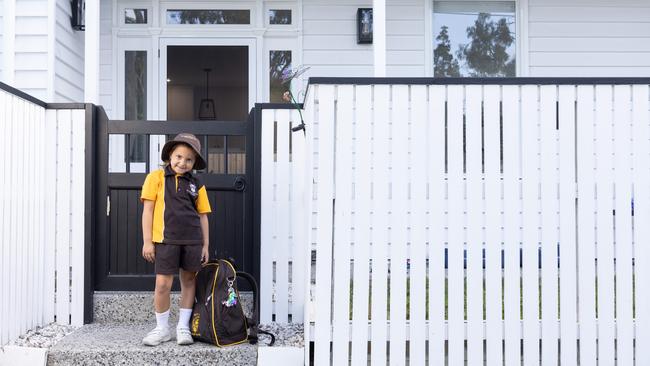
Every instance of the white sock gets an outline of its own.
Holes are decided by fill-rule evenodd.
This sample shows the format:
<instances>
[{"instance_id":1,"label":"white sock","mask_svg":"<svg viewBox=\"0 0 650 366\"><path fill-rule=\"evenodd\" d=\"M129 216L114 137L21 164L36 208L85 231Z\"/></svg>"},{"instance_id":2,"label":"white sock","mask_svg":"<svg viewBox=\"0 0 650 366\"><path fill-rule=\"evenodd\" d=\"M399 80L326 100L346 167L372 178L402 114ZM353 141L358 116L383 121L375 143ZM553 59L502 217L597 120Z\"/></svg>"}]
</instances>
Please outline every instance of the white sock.
<instances>
[{"instance_id":1,"label":"white sock","mask_svg":"<svg viewBox=\"0 0 650 366\"><path fill-rule=\"evenodd\" d=\"M189 323L192 312L192 309L188 309L180 308L179 311L179 318L177 328L184 328L189 329Z\"/></svg>"},{"instance_id":2,"label":"white sock","mask_svg":"<svg viewBox=\"0 0 650 366\"><path fill-rule=\"evenodd\" d=\"M165 329L168 328L168 323L170 311L168 310L162 313L155 313L156 317L157 324L157 328L161 329Z\"/></svg>"}]
</instances>

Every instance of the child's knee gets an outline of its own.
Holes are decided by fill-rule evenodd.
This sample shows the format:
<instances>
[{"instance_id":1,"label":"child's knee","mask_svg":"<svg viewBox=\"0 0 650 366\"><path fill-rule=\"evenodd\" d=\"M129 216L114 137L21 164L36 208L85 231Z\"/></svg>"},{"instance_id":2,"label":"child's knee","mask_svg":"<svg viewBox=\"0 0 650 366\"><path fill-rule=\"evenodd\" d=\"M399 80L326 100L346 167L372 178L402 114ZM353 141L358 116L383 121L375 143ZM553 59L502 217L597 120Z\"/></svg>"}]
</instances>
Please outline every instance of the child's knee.
<instances>
[{"instance_id":1,"label":"child's knee","mask_svg":"<svg viewBox=\"0 0 650 366\"><path fill-rule=\"evenodd\" d=\"M195 272L191 272L183 270L181 270L180 275L180 279L182 286L195 286L195 280L196 276Z\"/></svg>"},{"instance_id":2,"label":"child's knee","mask_svg":"<svg viewBox=\"0 0 650 366\"><path fill-rule=\"evenodd\" d=\"M171 290L173 282L173 276L171 275L157 275L156 278L155 290L157 293L164 294L169 293Z\"/></svg>"}]
</instances>

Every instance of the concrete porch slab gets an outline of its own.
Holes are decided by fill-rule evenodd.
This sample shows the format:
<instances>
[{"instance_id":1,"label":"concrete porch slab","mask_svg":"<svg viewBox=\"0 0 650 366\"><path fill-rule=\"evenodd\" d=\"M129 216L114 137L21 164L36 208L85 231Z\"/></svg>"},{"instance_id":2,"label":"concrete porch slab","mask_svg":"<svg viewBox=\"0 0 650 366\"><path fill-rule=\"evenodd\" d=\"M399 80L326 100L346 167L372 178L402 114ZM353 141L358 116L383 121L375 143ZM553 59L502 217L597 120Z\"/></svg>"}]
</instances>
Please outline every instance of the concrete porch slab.
<instances>
[{"instance_id":1,"label":"concrete porch slab","mask_svg":"<svg viewBox=\"0 0 650 366\"><path fill-rule=\"evenodd\" d=\"M218 365L241 366L255 365L257 358L257 347L249 344L245 344L222 348L198 342L189 346L180 346L176 344L174 333L172 341L153 347L144 346L141 341L145 334L153 328L154 323L108 324L96 323L84 326L66 337L51 348L48 357L48 365L161 365Z\"/></svg>"}]
</instances>

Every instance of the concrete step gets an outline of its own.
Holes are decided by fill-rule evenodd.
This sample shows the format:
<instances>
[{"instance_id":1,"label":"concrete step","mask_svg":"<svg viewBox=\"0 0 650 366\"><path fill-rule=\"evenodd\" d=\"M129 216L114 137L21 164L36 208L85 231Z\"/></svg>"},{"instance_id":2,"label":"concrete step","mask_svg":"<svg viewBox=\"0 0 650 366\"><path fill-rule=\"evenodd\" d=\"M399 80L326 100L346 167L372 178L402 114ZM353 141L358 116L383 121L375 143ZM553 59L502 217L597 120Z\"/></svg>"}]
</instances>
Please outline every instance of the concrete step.
<instances>
[{"instance_id":1,"label":"concrete step","mask_svg":"<svg viewBox=\"0 0 650 366\"><path fill-rule=\"evenodd\" d=\"M243 344L222 348L207 344L198 342L188 346L180 346L175 343L175 329L172 329L172 341L153 347L142 345L142 339L153 327L152 322L146 323L98 323L85 325L67 336L50 349L48 356L48 365L126 365L211 365L248 366L257 364L257 345Z\"/></svg>"},{"instance_id":2,"label":"concrete step","mask_svg":"<svg viewBox=\"0 0 650 366\"><path fill-rule=\"evenodd\" d=\"M302 324L278 324L260 325L261 329L269 330L276 335L276 344L269 351L265 345L269 340L267 336L261 335L259 345L243 344L222 348L199 342L189 346L180 346L176 344L175 331L180 293L172 294L169 325L172 329L172 341L153 347L144 346L141 339L156 325L153 310L153 294L149 292L96 292L94 296L94 323L81 327L68 335L50 348L48 356L48 365L188 365L224 365L233 366L258 364L258 347L263 347L267 355L261 359L261 365L274 364L264 361L271 350L282 359L291 355L299 355L304 348ZM252 293L239 293L245 311L248 315L252 306Z\"/></svg>"},{"instance_id":3,"label":"concrete step","mask_svg":"<svg viewBox=\"0 0 650 366\"><path fill-rule=\"evenodd\" d=\"M149 321L152 325L155 321L153 305L153 292L125 292L108 291L106 292L95 292L93 300L94 314L93 323L123 323L128 324L136 322L145 323ZM180 297L180 293L172 293L171 298L170 319L169 324L175 325L177 321L178 307ZM253 297L251 292L240 292L240 298L245 313L250 317L250 312L252 308Z\"/></svg>"}]
</instances>

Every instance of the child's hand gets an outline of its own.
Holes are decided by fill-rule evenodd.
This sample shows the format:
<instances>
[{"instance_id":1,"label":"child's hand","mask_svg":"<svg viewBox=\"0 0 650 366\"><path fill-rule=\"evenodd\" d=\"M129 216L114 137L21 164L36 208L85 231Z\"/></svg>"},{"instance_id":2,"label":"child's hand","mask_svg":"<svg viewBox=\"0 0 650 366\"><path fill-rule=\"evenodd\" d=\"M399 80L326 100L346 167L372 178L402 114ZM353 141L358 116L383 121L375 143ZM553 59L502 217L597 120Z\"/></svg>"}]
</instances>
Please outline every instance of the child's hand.
<instances>
[{"instance_id":1,"label":"child's hand","mask_svg":"<svg viewBox=\"0 0 650 366\"><path fill-rule=\"evenodd\" d=\"M155 253L154 244L152 243L145 243L144 245L143 243L142 255L145 260L149 262L153 263L155 259Z\"/></svg>"},{"instance_id":2,"label":"child's hand","mask_svg":"<svg viewBox=\"0 0 650 366\"><path fill-rule=\"evenodd\" d=\"M208 262L209 258L209 249L207 246L203 246L202 249L202 262L201 260L202 265L204 265Z\"/></svg>"}]
</instances>

